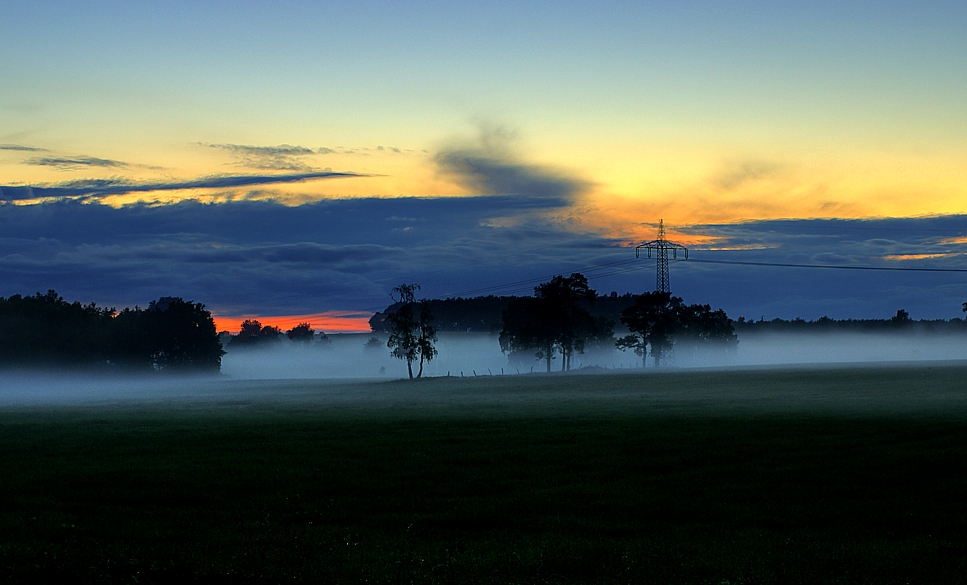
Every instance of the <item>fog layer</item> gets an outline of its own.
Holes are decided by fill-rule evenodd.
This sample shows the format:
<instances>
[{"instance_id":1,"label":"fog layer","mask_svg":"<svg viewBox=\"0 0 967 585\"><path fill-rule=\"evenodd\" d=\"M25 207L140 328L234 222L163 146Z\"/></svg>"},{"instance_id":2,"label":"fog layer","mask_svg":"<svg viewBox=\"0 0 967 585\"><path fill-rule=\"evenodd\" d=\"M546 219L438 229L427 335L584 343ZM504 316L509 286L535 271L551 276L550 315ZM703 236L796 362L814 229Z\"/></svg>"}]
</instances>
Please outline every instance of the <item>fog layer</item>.
<instances>
[{"instance_id":1,"label":"fog layer","mask_svg":"<svg viewBox=\"0 0 967 585\"><path fill-rule=\"evenodd\" d=\"M668 365L673 368L775 366L812 364L881 363L967 359L967 335L919 335L849 334L832 333L828 334L750 334L741 336L735 352L678 345ZM365 347L372 335L330 335L331 343L308 346L283 342L272 348L230 351L223 359L222 373L234 379L399 378L408 376L405 362L391 357L383 335L376 336L380 344ZM440 355L424 366L424 375L429 377L446 376L464 377L541 372L546 370L545 363L527 356L513 361L500 351L497 336L479 333L446 333L441 333L437 346ZM575 356L572 369L626 370L640 368L643 360L632 352L605 347L593 348ZM552 360L553 371L560 370L560 359ZM647 368L653 368L653 361L648 359Z\"/></svg>"},{"instance_id":2,"label":"fog layer","mask_svg":"<svg viewBox=\"0 0 967 585\"><path fill-rule=\"evenodd\" d=\"M389 408L398 402L401 389L420 389L415 395L405 392L406 400L425 400L424 391L437 386L391 382L407 377L406 363L391 357L383 335L378 343L368 343L373 334L331 335L331 343L307 345L282 342L268 349L230 350L223 358L222 375L205 378L165 376L101 377L69 372L0 372L0 407L83 405L126 403L167 403L179 405L268 402L359 405L364 403ZM967 363L967 336L842 334L798 335L743 335L735 352L705 351L680 345L668 367L641 369L641 359L632 352L622 352L609 347L594 349L575 357L573 368L576 373L674 373L703 375L701 368L726 368L740 370L763 367L859 369L904 365L904 369L919 369L915 364ZM530 387L516 374L542 373L546 365L527 356L513 364L500 350L496 336L470 333L442 333L438 344L439 356L425 366L424 377L489 380L505 389L506 397L492 393L491 383L462 385L456 395L449 389L438 399L466 404L490 401L499 404L535 399ZM563 392L568 385L580 390L580 401L594 393L595 401L608 399L600 392L610 383L607 376L589 385L582 377L552 377L541 383L541 402L551 409L558 399L572 400L553 392ZM664 383L647 381L669 378L647 376L622 388L622 396L653 400ZM680 401L697 392L716 392L702 384L670 391L666 399ZM778 396L774 387L765 395L748 388L749 400L775 400ZM559 358L552 363L555 372L561 367ZM853 401L853 387L843 390Z\"/></svg>"}]
</instances>

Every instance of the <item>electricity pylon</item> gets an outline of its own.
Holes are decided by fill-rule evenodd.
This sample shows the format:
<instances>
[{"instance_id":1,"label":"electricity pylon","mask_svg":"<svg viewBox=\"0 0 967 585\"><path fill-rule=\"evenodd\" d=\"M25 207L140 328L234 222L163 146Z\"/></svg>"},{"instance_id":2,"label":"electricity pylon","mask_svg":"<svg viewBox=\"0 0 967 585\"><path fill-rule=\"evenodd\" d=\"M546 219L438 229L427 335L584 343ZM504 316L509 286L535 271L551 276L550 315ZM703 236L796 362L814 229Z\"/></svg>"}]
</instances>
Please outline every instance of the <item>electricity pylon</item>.
<instances>
[{"instance_id":1,"label":"electricity pylon","mask_svg":"<svg viewBox=\"0 0 967 585\"><path fill-rule=\"evenodd\" d=\"M662 219L659 223L658 239L640 244L636 248L636 258L638 258L640 249L644 248L648 250L648 258L652 257L652 250L656 250L657 260L657 275L656 292L670 292L669 272L668 263L668 251L671 250L673 259L677 259L677 251L681 249L684 253L684 257L687 261L688 255L688 251L686 247L680 244L669 241L665 239L665 232Z\"/></svg>"}]
</instances>

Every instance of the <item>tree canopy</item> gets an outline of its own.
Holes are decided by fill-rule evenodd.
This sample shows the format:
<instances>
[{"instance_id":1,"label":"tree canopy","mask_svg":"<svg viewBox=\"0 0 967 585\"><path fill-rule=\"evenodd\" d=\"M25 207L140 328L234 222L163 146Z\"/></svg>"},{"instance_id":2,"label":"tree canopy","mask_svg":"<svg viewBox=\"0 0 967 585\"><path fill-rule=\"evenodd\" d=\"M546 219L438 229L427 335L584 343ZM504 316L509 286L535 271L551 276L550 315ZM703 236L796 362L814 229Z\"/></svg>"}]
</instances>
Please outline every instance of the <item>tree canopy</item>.
<instances>
[{"instance_id":1,"label":"tree canopy","mask_svg":"<svg viewBox=\"0 0 967 585\"><path fill-rule=\"evenodd\" d=\"M142 371L197 372L216 373L220 370L222 350L211 315L201 304L174 297L163 297L150 303L147 309L135 308L121 310L100 308L93 304L69 303L51 289L45 294L24 297L17 295L0 299L0 364L7 366L78 367Z\"/></svg>"},{"instance_id":2,"label":"tree canopy","mask_svg":"<svg viewBox=\"0 0 967 585\"><path fill-rule=\"evenodd\" d=\"M500 335L501 349L505 352L519 352L533 350L535 358L545 361L548 373L556 353L561 354L561 371L570 370L574 353L583 353L588 340L613 336L613 323L606 319L594 318L587 308L596 300L596 292L589 288L587 279L579 272L566 277L559 275L535 287L535 297L513 299L508 304L503 316L504 326Z\"/></svg>"},{"instance_id":3,"label":"tree canopy","mask_svg":"<svg viewBox=\"0 0 967 585\"><path fill-rule=\"evenodd\" d=\"M720 309L713 311L709 305L685 305L682 299L667 292L656 291L643 293L636 298L634 304L623 311L621 321L628 327L630 334L619 339L615 345L620 349L632 349L641 357L643 366L648 353L653 357L655 366L660 366L667 358L676 342L685 342L695 346L717 345L721 347L734 348L738 341L732 323L724 311Z\"/></svg>"},{"instance_id":4,"label":"tree canopy","mask_svg":"<svg viewBox=\"0 0 967 585\"><path fill-rule=\"evenodd\" d=\"M414 380L413 363L418 361L419 368L415 378L422 378L425 363L431 361L438 353L434 345L438 338L433 322L433 316L427 301L415 302L415 292L420 289L419 285L401 284L393 289L391 296L395 302L394 306L387 310L385 320L389 327L389 337L387 343L393 357L406 361L409 378Z\"/></svg>"},{"instance_id":5,"label":"tree canopy","mask_svg":"<svg viewBox=\"0 0 967 585\"><path fill-rule=\"evenodd\" d=\"M268 325L263 325L258 320L250 319L246 319L241 323L239 333L235 335L229 343L230 349L250 348L272 346L281 343L281 337L282 333L279 327Z\"/></svg>"}]
</instances>

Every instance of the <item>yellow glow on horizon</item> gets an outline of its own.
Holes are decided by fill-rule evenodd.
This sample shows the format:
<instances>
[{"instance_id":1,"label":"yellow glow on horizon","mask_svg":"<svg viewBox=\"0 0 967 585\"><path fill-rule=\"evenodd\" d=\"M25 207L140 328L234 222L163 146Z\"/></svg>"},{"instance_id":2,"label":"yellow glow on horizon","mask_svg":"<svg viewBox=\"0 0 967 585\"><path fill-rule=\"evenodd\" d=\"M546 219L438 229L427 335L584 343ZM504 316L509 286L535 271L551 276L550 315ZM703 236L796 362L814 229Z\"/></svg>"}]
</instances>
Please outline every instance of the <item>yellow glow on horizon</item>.
<instances>
[{"instance_id":1,"label":"yellow glow on horizon","mask_svg":"<svg viewBox=\"0 0 967 585\"><path fill-rule=\"evenodd\" d=\"M541 156L512 158L514 164L557 171L589 186L573 205L546 214L576 228L627 241L653 240L656 220L663 218L672 236L691 245L711 245L715 243L673 231L675 227L775 219L907 217L967 213L967 149L925 150L890 148L847 151L844 146L798 150L787 144L777 144L773 150L749 145L633 143L626 140L578 151L576 144L532 144L528 147ZM281 163L368 175L229 188L206 188L128 193L97 198L100 203L117 207L138 202L163 206L188 199L209 203L249 200L270 200L293 206L328 199L371 197L453 197L478 195L437 169L432 151L386 147L313 147L313 153L276 160L210 145L189 143L127 152L96 153L100 158L123 161L124 167L49 167L17 162L50 153L6 153L0 164L17 166L18 184L50 186L72 181L118 178L141 184L168 184L214 176L287 174L301 171L258 167ZM491 226L513 225L514 218L494 217ZM42 202L37 199L14 202L19 205ZM152 167L146 161L165 161Z\"/></svg>"}]
</instances>

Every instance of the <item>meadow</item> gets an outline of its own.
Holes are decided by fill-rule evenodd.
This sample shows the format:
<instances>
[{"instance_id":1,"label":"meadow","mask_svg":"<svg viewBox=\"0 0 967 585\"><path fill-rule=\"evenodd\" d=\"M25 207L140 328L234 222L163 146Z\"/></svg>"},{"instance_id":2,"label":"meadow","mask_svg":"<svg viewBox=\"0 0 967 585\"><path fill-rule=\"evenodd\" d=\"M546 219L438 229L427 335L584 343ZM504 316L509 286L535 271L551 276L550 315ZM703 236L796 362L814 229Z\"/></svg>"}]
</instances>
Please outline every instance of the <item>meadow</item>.
<instances>
[{"instance_id":1,"label":"meadow","mask_svg":"<svg viewBox=\"0 0 967 585\"><path fill-rule=\"evenodd\" d=\"M0 407L0 581L7 583L692 583L957 583L967 581L967 364L950 362L887 367L851 366L816 368L440 378L417 381L201 380L91 394L88 399L9 402Z\"/></svg>"}]
</instances>

